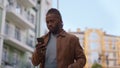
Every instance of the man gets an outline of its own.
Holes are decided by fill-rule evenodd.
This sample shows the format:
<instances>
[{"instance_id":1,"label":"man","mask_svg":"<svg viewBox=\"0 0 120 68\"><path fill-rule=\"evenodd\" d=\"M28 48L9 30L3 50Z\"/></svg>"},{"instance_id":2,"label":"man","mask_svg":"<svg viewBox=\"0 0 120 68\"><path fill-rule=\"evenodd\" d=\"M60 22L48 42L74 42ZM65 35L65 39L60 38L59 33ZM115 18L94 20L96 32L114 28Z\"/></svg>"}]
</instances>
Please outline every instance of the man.
<instances>
[{"instance_id":1,"label":"man","mask_svg":"<svg viewBox=\"0 0 120 68\"><path fill-rule=\"evenodd\" d=\"M49 30L49 32L45 35L42 37L40 38L45 40L41 42L38 42L37 46L36 44L36 48L32 56L32 61L33 65L38 66L36 65L40 65L40 68L83 68L86 62L86 58L84 54L83 50L79 43L79 39L76 36L69 34L63 30L63 23L62 18L60 12L56 9L52 8L47 12L46 17L46 23Z\"/></svg>"}]
</instances>

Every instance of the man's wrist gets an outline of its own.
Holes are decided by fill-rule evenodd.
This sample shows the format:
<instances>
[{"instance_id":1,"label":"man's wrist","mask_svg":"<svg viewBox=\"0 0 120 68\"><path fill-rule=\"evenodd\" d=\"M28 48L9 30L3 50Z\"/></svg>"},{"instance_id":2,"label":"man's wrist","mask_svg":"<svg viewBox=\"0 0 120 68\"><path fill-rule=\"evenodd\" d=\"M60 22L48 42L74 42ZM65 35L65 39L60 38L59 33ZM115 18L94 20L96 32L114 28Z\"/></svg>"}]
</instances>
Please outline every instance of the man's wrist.
<instances>
[{"instance_id":1,"label":"man's wrist","mask_svg":"<svg viewBox=\"0 0 120 68\"><path fill-rule=\"evenodd\" d=\"M73 68L73 67L72 63L69 67L69 68Z\"/></svg>"},{"instance_id":2,"label":"man's wrist","mask_svg":"<svg viewBox=\"0 0 120 68\"><path fill-rule=\"evenodd\" d=\"M73 68L73 65L71 65L71 68Z\"/></svg>"}]
</instances>

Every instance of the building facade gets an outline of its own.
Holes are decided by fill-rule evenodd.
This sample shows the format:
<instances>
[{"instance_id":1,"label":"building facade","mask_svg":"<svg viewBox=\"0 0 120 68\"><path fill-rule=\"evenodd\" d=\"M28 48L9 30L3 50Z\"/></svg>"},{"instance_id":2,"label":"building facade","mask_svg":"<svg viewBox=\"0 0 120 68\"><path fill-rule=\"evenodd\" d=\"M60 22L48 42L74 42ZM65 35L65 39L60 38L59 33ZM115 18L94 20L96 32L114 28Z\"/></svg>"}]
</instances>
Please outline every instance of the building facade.
<instances>
[{"instance_id":1,"label":"building facade","mask_svg":"<svg viewBox=\"0 0 120 68\"><path fill-rule=\"evenodd\" d=\"M46 14L48 10L52 7L52 0L41 0L41 6L42 4L41 8L41 12L40 23L41 21L40 29L40 33L39 31L41 37L43 35L47 32L48 32L46 25L46 19L45 21L46 17Z\"/></svg>"},{"instance_id":2,"label":"building facade","mask_svg":"<svg viewBox=\"0 0 120 68\"><path fill-rule=\"evenodd\" d=\"M45 29L47 28L42 28L46 26L47 25L42 25L44 24L40 22L44 21L40 18L44 17L43 18L45 17L45 12L43 15L44 10L46 10L47 11L51 6L52 1L51 0L40 0L40 2L39 7L41 8L37 9L37 5L39 0L0 0L0 66L1 66L0 68L32 68L34 67L31 62L31 57L32 53L34 50L35 44L35 40L36 36L34 35L40 35L45 33ZM38 25L38 24L40 25L38 30L40 34L36 34L36 25ZM39 9L39 12L39 19L37 15L37 13ZM43 7L48 7L45 9L43 9ZM46 5L46 2L49 4L50 5ZM44 2L42 1L46 1ZM45 22L45 19L44 20ZM37 21L37 24L36 23Z\"/></svg>"},{"instance_id":3,"label":"building facade","mask_svg":"<svg viewBox=\"0 0 120 68\"><path fill-rule=\"evenodd\" d=\"M82 46L85 52L87 58L87 62L85 68L92 68L92 65L96 63L100 64L100 66L101 64L103 68L120 68L120 57L119 59L120 55L120 49L119 51L120 47L120 38L119 36L115 36L113 35L107 34L103 31L98 29L87 29L84 31L80 31L80 29L78 29L77 32L70 32L70 33L75 35L79 38L81 46Z\"/></svg>"}]
</instances>

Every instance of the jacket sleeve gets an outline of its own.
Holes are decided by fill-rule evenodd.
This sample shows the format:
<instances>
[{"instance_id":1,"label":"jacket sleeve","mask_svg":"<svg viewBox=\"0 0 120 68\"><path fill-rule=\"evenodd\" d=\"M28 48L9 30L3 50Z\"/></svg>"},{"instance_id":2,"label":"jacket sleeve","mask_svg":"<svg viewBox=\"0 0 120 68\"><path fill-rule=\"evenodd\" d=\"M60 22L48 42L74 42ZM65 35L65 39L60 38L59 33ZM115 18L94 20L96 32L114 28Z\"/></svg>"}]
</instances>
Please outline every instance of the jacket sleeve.
<instances>
[{"instance_id":1,"label":"jacket sleeve","mask_svg":"<svg viewBox=\"0 0 120 68\"><path fill-rule=\"evenodd\" d=\"M32 64L35 66L39 65L42 61L42 56L38 53L36 49L35 49L34 53L32 55Z\"/></svg>"},{"instance_id":2,"label":"jacket sleeve","mask_svg":"<svg viewBox=\"0 0 120 68\"><path fill-rule=\"evenodd\" d=\"M72 64L71 65L72 68L83 68L85 66L86 62L86 58L83 50L79 42L79 39L75 37L73 41L74 41L74 57L76 61L77 62L75 62Z\"/></svg>"}]
</instances>

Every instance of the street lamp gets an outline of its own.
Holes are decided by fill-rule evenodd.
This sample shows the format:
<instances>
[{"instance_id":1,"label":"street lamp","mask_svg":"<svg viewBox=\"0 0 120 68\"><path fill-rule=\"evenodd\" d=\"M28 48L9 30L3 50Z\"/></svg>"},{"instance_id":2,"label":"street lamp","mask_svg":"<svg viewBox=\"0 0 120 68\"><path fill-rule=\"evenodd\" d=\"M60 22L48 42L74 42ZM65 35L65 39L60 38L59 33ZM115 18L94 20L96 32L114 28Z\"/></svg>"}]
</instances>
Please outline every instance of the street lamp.
<instances>
[{"instance_id":1,"label":"street lamp","mask_svg":"<svg viewBox=\"0 0 120 68\"><path fill-rule=\"evenodd\" d=\"M59 9L59 0L57 0L57 9Z\"/></svg>"},{"instance_id":2,"label":"street lamp","mask_svg":"<svg viewBox=\"0 0 120 68\"><path fill-rule=\"evenodd\" d=\"M40 36L40 26L41 14L41 0L37 0L37 4L36 9L37 9L36 14L36 20L35 31L36 29L35 34L35 39Z\"/></svg>"},{"instance_id":3,"label":"street lamp","mask_svg":"<svg viewBox=\"0 0 120 68\"><path fill-rule=\"evenodd\" d=\"M36 17L35 30L35 44L33 45L36 45L36 41L37 43L36 38L40 36L40 27L41 15L41 0L37 0L37 3L35 8L36 12ZM39 66L35 67L33 68L39 68Z\"/></svg>"}]
</instances>

